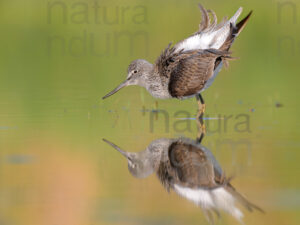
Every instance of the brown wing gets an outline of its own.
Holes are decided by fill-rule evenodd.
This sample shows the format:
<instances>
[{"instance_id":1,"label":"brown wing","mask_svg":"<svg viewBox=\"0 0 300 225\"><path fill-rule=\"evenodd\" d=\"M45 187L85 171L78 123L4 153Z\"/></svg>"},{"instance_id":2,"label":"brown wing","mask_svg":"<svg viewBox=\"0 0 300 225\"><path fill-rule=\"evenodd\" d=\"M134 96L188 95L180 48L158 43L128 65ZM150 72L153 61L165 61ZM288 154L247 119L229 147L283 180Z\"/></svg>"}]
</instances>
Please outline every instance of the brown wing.
<instances>
[{"instance_id":1,"label":"brown wing","mask_svg":"<svg viewBox=\"0 0 300 225\"><path fill-rule=\"evenodd\" d=\"M192 188L213 188L219 186L219 181L222 180L220 174L216 173L213 163L209 160L204 151L191 144L189 144L178 141L173 143L169 148L169 153L170 165L175 175L173 175L177 181L176 183L180 182L180 185Z\"/></svg>"},{"instance_id":2,"label":"brown wing","mask_svg":"<svg viewBox=\"0 0 300 225\"><path fill-rule=\"evenodd\" d=\"M216 62L223 58L230 58L230 53L227 51L221 51L213 49L202 50L180 51L175 51L174 47L171 48L171 42L166 49L162 53L159 57L156 62L156 69L158 74L164 78L169 78L169 92L172 97L183 98L181 97L189 96L195 94L201 90L204 86L206 82L213 74L215 67Z\"/></svg>"},{"instance_id":3,"label":"brown wing","mask_svg":"<svg viewBox=\"0 0 300 225\"><path fill-rule=\"evenodd\" d=\"M173 43L169 43L169 44L167 47L161 54L156 61L155 65L156 67L157 72L160 76L168 78L170 77L170 73L174 67L175 65L175 60L179 58L177 57L182 54L182 51L177 52L176 54L175 49L175 48L170 46Z\"/></svg>"},{"instance_id":4,"label":"brown wing","mask_svg":"<svg viewBox=\"0 0 300 225\"><path fill-rule=\"evenodd\" d=\"M169 192L176 178L175 178L176 176L175 171L171 168L170 161L161 161L158 168L157 173L157 175L162 184L167 190Z\"/></svg>"},{"instance_id":5,"label":"brown wing","mask_svg":"<svg viewBox=\"0 0 300 225\"><path fill-rule=\"evenodd\" d=\"M204 86L207 81L213 74L215 67L216 62L220 59L229 57L229 52L224 52L213 49L204 50L192 51L184 53L184 57L180 56L178 58L174 63L176 63L170 72L169 91L171 96L179 98L190 96L199 92Z\"/></svg>"},{"instance_id":6,"label":"brown wing","mask_svg":"<svg viewBox=\"0 0 300 225\"><path fill-rule=\"evenodd\" d=\"M211 189L219 187L221 185L234 196L237 201L250 211L257 210L261 212L265 212L261 208L250 202L242 195L236 191L234 187L230 183L230 179L225 178L224 174L220 175L220 170L214 167L214 163L210 161L209 157L206 152L199 147L191 144L185 143L181 141L178 141L171 144L168 151L168 156L169 160L164 161L160 163L157 173L158 177L164 186L169 192L175 183L183 187L194 188L204 188Z\"/></svg>"}]
</instances>

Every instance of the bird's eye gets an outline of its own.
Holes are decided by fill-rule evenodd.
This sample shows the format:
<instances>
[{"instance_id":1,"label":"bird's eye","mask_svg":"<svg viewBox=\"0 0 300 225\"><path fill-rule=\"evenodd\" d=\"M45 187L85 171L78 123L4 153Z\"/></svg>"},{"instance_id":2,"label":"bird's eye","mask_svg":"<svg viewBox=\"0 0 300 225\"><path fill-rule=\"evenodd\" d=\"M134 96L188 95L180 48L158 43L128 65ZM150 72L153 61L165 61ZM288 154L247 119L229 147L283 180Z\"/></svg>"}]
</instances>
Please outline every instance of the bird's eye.
<instances>
[{"instance_id":1,"label":"bird's eye","mask_svg":"<svg viewBox=\"0 0 300 225\"><path fill-rule=\"evenodd\" d=\"M132 71L135 73L137 73L137 70Z\"/></svg>"}]
</instances>

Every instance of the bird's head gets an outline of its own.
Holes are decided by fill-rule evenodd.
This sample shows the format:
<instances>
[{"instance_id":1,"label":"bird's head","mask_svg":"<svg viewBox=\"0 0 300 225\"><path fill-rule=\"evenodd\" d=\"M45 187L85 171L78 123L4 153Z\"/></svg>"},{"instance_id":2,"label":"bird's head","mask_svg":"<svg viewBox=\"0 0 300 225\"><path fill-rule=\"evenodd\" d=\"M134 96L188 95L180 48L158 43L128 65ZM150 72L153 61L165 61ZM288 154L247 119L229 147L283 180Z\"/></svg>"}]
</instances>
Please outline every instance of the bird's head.
<instances>
[{"instance_id":1,"label":"bird's head","mask_svg":"<svg viewBox=\"0 0 300 225\"><path fill-rule=\"evenodd\" d=\"M128 67L127 73L127 77L125 81L124 81L117 87L102 98L103 99L104 99L114 94L122 88L131 85L137 85L145 87L146 85L146 79L151 73L153 69L153 65L147 61L142 59L140 59L132 61Z\"/></svg>"},{"instance_id":2,"label":"bird's head","mask_svg":"<svg viewBox=\"0 0 300 225\"><path fill-rule=\"evenodd\" d=\"M128 163L128 169L133 176L137 178L145 178L152 174L154 171L153 166L151 163L143 153L144 152L139 153L135 153L127 152L123 150L119 147L111 142L105 139L102 140L111 146L124 156L127 159Z\"/></svg>"}]
</instances>

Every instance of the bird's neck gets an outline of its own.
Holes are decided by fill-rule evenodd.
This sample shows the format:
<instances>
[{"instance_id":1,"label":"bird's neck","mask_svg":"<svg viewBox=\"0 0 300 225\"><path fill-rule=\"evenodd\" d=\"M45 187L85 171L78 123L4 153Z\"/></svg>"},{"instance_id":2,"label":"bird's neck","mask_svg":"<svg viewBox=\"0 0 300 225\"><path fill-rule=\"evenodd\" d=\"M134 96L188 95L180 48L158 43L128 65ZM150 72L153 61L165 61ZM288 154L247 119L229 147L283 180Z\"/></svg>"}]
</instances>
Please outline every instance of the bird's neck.
<instances>
[{"instance_id":1,"label":"bird's neck","mask_svg":"<svg viewBox=\"0 0 300 225\"><path fill-rule=\"evenodd\" d=\"M162 98L160 99L170 98L170 95L168 91L168 85L169 81L165 78L160 76L156 71L154 68L153 68L151 72L146 74L145 78L145 82L144 85L143 85L152 96L156 98Z\"/></svg>"},{"instance_id":2,"label":"bird's neck","mask_svg":"<svg viewBox=\"0 0 300 225\"><path fill-rule=\"evenodd\" d=\"M168 155L168 151L169 147L173 140L172 139L162 138L160 139L155 140L151 143L150 143L147 149L149 155L151 155L153 166L154 169L157 170L161 160L166 160L166 156Z\"/></svg>"}]
</instances>

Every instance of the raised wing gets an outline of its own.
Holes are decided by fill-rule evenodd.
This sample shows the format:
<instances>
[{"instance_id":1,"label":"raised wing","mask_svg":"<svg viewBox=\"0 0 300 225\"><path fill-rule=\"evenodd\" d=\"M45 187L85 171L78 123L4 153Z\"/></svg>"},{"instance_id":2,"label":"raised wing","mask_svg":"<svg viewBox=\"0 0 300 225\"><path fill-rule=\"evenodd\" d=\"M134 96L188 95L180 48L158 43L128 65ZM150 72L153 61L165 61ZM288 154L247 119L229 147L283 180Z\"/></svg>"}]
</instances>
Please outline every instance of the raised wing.
<instances>
[{"instance_id":1,"label":"raised wing","mask_svg":"<svg viewBox=\"0 0 300 225\"><path fill-rule=\"evenodd\" d=\"M239 8L233 16L229 20L225 16L222 21L217 25L217 17L214 11L205 9L200 3L199 6L202 16L201 22L199 26L199 30L189 37L181 41L173 47L178 51L182 50L186 51L198 49L207 49L212 48L220 50L229 50L236 37L238 36L245 26L249 19L252 13L252 11L243 19L237 24L237 20L243 11L242 7Z\"/></svg>"},{"instance_id":2,"label":"raised wing","mask_svg":"<svg viewBox=\"0 0 300 225\"><path fill-rule=\"evenodd\" d=\"M217 49L221 49L222 46L231 34L231 26L234 27L238 18L242 12L243 9L240 7L234 15L230 19L224 18L221 23L217 24L217 17L213 10L206 10L200 3L199 6L202 16L202 20L199 26L199 30L191 36L183 40L174 46L177 52L183 49L185 51L200 49L208 49L212 48ZM211 13L212 21L210 15Z\"/></svg>"},{"instance_id":3,"label":"raised wing","mask_svg":"<svg viewBox=\"0 0 300 225\"><path fill-rule=\"evenodd\" d=\"M156 63L156 69L158 74L165 80L170 78L169 87L169 91L172 97L183 98L194 94L204 89L206 81L219 71L218 66L221 62L228 63L222 59L228 58L229 52L228 52L233 42L245 26L250 17L252 11L242 20L236 24L238 18L242 12L242 8L239 8L232 18L228 20L225 17L220 24L217 24L217 19L214 12L206 9L200 5L200 7L202 14L202 21L199 27L199 31L194 34L190 37L178 43L172 48L170 43L157 60ZM209 14L211 13L213 20L211 21Z\"/></svg>"}]
</instances>

